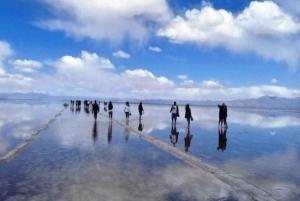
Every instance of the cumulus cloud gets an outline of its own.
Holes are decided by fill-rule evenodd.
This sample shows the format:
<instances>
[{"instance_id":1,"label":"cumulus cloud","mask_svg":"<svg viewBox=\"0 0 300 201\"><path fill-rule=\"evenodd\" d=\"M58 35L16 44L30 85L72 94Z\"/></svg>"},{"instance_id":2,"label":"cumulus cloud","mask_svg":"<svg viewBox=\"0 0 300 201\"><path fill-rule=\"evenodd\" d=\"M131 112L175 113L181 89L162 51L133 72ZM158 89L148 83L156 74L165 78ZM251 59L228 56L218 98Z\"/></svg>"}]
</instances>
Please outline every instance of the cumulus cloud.
<instances>
[{"instance_id":1,"label":"cumulus cloud","mask_svg":"<svg viewBox=\"0 0 300 201\"><path fill-rule=\"evenodd\" d=\"M35 24L41 27L48 30L65 32L67 36L78 38L90 38L96 40L108 40L114 42L121 42L125 37L138 42L141 43L147 38L150 30L151 30L150 23L157 23L159 24L167 21L172 17L172 13L168 6L167 1L163 0L151 0L147 1L127 0L126 1L112 0L108 1L104 0L93 1L95 0L88 0L79 3L71 0L40 0L52 8L53 19L49 19L41 20Z\"/></svg>"},{"instance_id":2,"label":"cumulus cloud","mask_svg":"<svg viewBox=\"0 0 300 201\"><path fill-rule=\"evenodd\" d=\"M114 58L115 57L122 58L126 58L127 59L131 57L128 53L122 52L124 51L119 50L119 51L113 53Z\"/></svg>"},{"instance_id":3,"label":"cumulus cloud","mask_svg":"<svg viewBox=\"0 0 300 201\"><path fill-rule=\"evenodd\" d=\"M161 48L157 47L151 47L150 45L149 50L152 51L157 52L161 52L162 51Z\"/></svg>"},{"instance_id":4,"label":"cumulus cloud","mask_svg":"<svg viewBox=\"0 0 300 201\"><path fill-rule=\"evenodd\" d=\"M203 82L202 80L201 86L204 88L218 89L222 89L223 87L218 81L212 80L204 80Z\"/></svg>"},{"instance_id":5,"label":"cumulus cloud","mask_svg":"<svg viewBox=\"0 0 300 201\"><path fill-rule=\"evenodd\" d=\"M277 79L273 78L271 81L271 83L277 83Z\"/></svg>"},{"instance_id":6,"label":"cumulus cloud","mask_svg":"<svg viewBox=\"0 0 300 201\"><path fill-rule=\"evenodd\" d=\"M41 68L43 65L43 64L37 61L29 60L17 60L13 61L10 61L10 62L14 67L15 68L22 72L33 73L37 72L37 70Z\"/></svg>"},{"instance_id":7,"label":"cumulus cloud","mask_svg":"<svg viewBox=\"0 0 300 201\"><path fill-rule=\"evenodd\" d=\"M13 51L8 43L3 41L0 41L0 76L4 76L6 72L5 71L3 64L3 61L9 56L13 53Z\"/></svg>"},{"instance_id":8,"label":"cumulus cloud","mask_svg":"<svg viewBox=\"0 0 300 201\"><path fill-rule=\"evenodd\" d=\"M183 80L187 79L187 76L185 75L179 75L178 78Z\"/></svg>"},{"instance_id":9,"label":"cumulus cloud","mask_svg":"<svg viewBox=\"0 0 300 201\"><path fill-rule=\"evenodd\" d=\"M214 47L221 46L235 52L252 52L266 59L271 59L277 61L283 61L294 67L300 65L300 58L298 53L300 49L300 41L298 35L300 28L300 24L297 19L285 11L281 9L278 5L271 1L258 2L254 0L244 11L235 16L230 12L223 9L216 10L209 4L204 5L201 10L197 9L186 10L184 17L178 15L164 27L157 31L157 36L162 37L167 37L173 43L197 43L200 45L206 45L210 47Z\"/></svg>"},{"instance_id":10,"label":"cumulus cloud","mask_svg":"<svg viewBox=\"0 0 300 201\"><path fill-rule=\"evenodd\" d=\"M180 84L180 85L185 86L191 86L195 85L195 82L192 80L185 80L181 83Z\"/></svg>"}]
</instances>

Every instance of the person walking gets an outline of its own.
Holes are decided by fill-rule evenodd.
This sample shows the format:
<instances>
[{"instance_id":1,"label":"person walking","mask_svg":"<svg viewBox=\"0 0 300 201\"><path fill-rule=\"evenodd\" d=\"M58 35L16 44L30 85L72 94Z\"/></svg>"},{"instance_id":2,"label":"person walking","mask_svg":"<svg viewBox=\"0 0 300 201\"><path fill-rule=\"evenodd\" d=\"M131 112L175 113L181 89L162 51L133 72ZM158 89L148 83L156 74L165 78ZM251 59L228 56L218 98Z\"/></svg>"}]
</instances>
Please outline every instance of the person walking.
<instances>
[{"instance_id":1,"label":"person walking","mask_svg":"<svg viewBox=\"0 0 300 201\"><path fill-rule=\"evenodd\" d=\"M144 110L142 104L142 103L141 101L138 107L140 117L139 115L140 120L143 113L144 115Z\"/></svg>"},{"instance_id":2,"label":"person walking","mask_svg":"<svg viewBox=\"0 0 300 201\"><path fill-rule=\"evenodd\" d=\"M109 119L111 122L113 115L113 105L111 101L109 101L108 107Z\"/></svg>"},{"instance_id":3,"label":"person walking","mask_svg":"<svg viewBox=\"0 0 300 201\"><path fill-rule=\"evenodd\" d=\"M175 101L174 104L171 106L170 113L172 113L171 116L172 122L172 126L173 124L173 122L174 120L176 125L177 117L179 117L179 109L177 104L176 103Z\"/></svg>"},{"instance_id":4,"label":"person walking","mask_svg":"<svg viewBox=\"0 0 300 201\"><path fill-rule=\"evenodd\" d=\"M185 118L187 119L188 127L189 129L190 125L190 121L192 120L193 122L193 119L190 107L189 108L189 104L186 104L185 111Z\"/></svg>"},{"instance_id":5,"label":"person walking","mask_svg":"<svg viewBox=\"0 0 300 201\"><path fill-rule=\"evenodd\" d=\"M92 103L92 108L94 115L94 119L96 120L97 119L97 115L99 111L99 104L98 106L96 99L93 105Z\"/></svg>"},{"instance_id":6,"label":"person walking","mask_svg":"<svg viewBox=\"0 0 300 201\"><path fill-rule=\"evenodd\" d=\"M125 114L126 118L126 120L128 120L130 115L131 115L130 106L128 101L127 101L125 106L124 109Z\"/></svg>"}]
</instances>

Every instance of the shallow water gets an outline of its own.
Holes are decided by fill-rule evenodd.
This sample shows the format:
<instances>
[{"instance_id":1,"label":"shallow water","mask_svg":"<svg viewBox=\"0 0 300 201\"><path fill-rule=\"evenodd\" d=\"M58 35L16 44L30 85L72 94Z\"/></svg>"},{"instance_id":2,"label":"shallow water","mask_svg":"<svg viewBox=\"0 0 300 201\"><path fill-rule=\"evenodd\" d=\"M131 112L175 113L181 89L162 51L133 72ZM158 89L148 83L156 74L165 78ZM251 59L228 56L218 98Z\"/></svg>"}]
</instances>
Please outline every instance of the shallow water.
<instances>
[{"instance_id":1,"label":"shallow water","mask_svg":"<svg viewBox=\"0 0 300 201\"><path fill-rule=\"evenodd\" d=\"M176 157L171 153L161 150L127 128L123 128L115 122L110 124L107 118L100 115L95 123L92 114L87 113L82 109L78 111L67 108L49 127L37 135L30 144L9 161L0 164L0 200L95 200L100 198L104 200L248 200L242 194L238 193L228 185L202 170L193 167L185 161ZM264 110L252 110L228 108L228 128L226 134L226 142L224 136L219 142L218 123L218 107L192 107L192 113L195 120L191 123L190 132L192 136L188 153L206 162L215 166L233 176L244 180L268 192L270 196L279 200L296 200L299 196L300 177L297 172L299 168L300 148L300 123L299 113L295 112ZM63 108L61 103L14 103L0 102L0 107L3 112L0 119L0 130L1 156L6 153L29 136L52 118ZM142 124L143 131L172 146L170 136L172 127L169 110L169 106L149 105L144 105L145 113L140 122L138 117L137 105L132 104L129 125L138 130ZM187 134L187 124L184 118L184 107L180 106L180 116L175 127L179 133L176 148L185 151L185 138ZM125 116L123 110L123 104L114 104L114 118L125 123ZM219 143L227 149L217 151ZM101 103L101 112L106 115L103 107Z\"/></svg>"}]
</instances>

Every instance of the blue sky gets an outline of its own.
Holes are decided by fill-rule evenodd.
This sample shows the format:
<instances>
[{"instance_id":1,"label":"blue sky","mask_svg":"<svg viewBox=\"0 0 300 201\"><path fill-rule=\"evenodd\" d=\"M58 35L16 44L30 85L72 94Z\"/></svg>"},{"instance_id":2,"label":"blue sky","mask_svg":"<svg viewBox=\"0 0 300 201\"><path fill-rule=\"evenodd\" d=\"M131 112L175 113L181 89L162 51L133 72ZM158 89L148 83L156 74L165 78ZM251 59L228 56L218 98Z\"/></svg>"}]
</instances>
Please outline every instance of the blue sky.
<instances>
[{"instance_id":1,"label":"blue sky","mask_svg":"<svg viewBox=\"0 0 300 201\"><path fill-rule=\"evenodd\" d=\"M146 1L134 0L87 0L83 2L68 0L12 0L0 2L0 93L29 92L48 93L54 95L94 96L103 97L148 99L152 98L198 100L228 100L260 97L265 95L292 98L300 96L300 8L296 0L275 0L271 1L227 0L198 1L194 0L150 0Z\"/></svg>"}]
</instances>

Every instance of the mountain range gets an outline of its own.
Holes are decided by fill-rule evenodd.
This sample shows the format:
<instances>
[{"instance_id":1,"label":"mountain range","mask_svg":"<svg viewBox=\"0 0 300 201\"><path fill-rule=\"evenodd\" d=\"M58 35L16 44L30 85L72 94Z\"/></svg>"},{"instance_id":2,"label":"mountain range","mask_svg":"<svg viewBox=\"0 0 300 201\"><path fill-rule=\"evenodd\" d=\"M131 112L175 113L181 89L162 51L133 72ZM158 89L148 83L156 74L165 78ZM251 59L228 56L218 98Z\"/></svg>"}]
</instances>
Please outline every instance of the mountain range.
<instances>
[{"instance_id":1,"label":"mountain range","mask_svg":"<svg viewBox=\"0 0 300 201\"><path fill-rule=\"evenodd\" d=\"M141 101L145 104L166 104L168 105L173 103L173 100L155 99L142 99L144 100L136 99L110 99L98 97L85 97L63 96L55 96L47 94L39 93L0 93L0 100L25 100L58 101L64 101L69 102L69 100L94 100L107 101L109 100L113 102L121 102L128 101L131 103L137 103ZM224 102L228 106L237 107L265 108L283 109L296 110L300 110L300 97L294 98L284 98L268 96L261 96L263 97L252 99L241 99ZM224 103L221 101L211 100L199 101L195 101L177 100L178 105L184 105L188 102L190 105L211 106L215 106Z\"/></svg>"}]
</instances>

